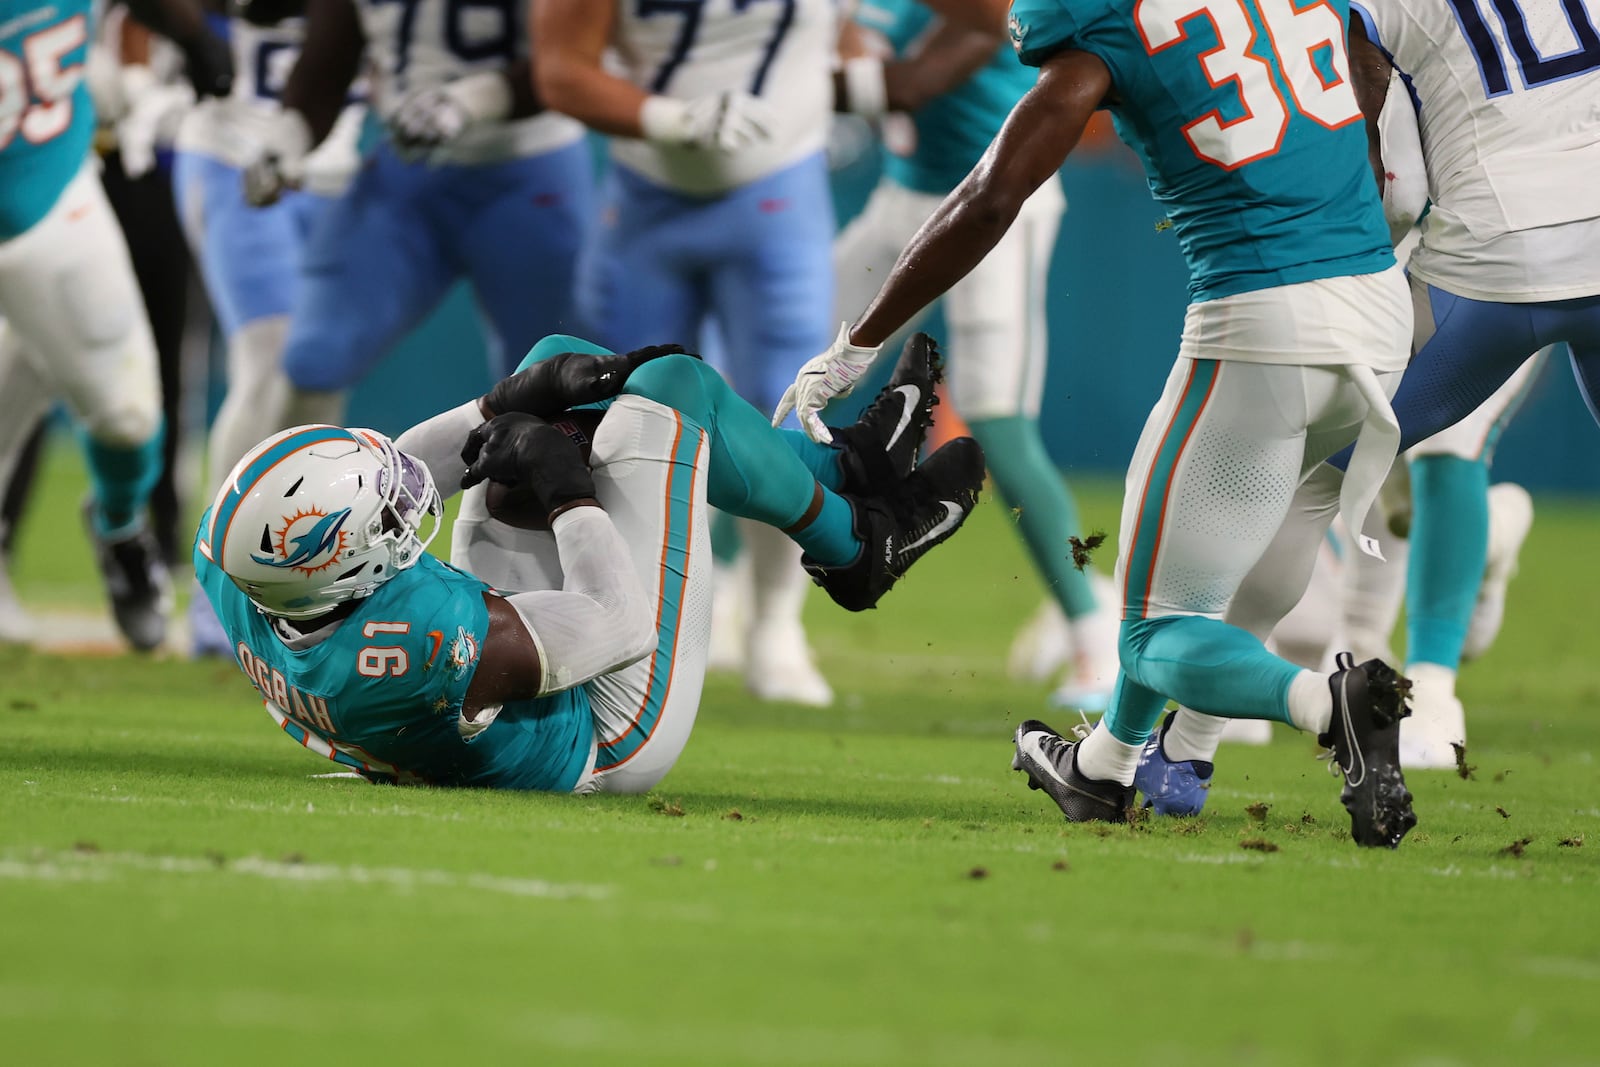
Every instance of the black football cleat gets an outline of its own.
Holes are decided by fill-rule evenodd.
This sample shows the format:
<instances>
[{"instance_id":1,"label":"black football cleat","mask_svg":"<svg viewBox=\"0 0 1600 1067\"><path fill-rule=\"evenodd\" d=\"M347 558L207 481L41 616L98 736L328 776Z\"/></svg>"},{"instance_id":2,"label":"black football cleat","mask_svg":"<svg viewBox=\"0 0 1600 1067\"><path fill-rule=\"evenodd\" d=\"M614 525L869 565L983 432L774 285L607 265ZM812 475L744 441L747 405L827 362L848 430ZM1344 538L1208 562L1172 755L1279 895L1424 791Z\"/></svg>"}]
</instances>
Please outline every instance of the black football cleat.
<instances>
[{"instance_id":1,"label":"black football cleat","mask_svg":"<svg viewBox=\"0 0 1600 1067\"><path fill-rule=\"evenodd\" d=\"M1078 770L1076 754L1078 743L1067 740L1043 722L1029 719L1017 727L1014 736L1015 751L1011 769L1026 772L1030 789L1043 790L1053 799L1069 822L1125 822L1135 801L1135 787L1112 781L1089 779Z\"/></svg>"},{"instance_id":2,"label":"black football cleat","mask_svg":"<svg viewBox=\"0 0 1600 1067\"><path fill-rule=\"evenodd\" d=\"M1412 807L1413 798L1404 781L1399 756L1399 723L1411 712L1405 700L1411 683L1380 660L1374 659L1357 666L1349 653L1337 655L1338 669L1330 678L1334 709L1328 732L1319 736L1318 742L1331 749L1344 783L1340 798L1351 816L1351 838L1360 846L1396 848L1404 836L1418 822Z\"/></svg>"},{"instance_id":3,"label":"black football cleat","mask_svg":"<svg viewBox=\"0 0 1600 1067\"><path fill-rule=\"evenodd\" d=\"M986 470L982 450L972 437L954 439L935 451L889 495L851 498L857 536L863 543L862 554L852 563L842 567L826 567L802 556L802 566L836 603L850 611L869 610L923 555L955 534L976 505Z\"/></svg>"},{"instance_id":4,"label":"black football cleat","mask_svg":"<svg viewBox=\"0 0 1600 1067\"><path fill-rule=\"evenodd\" d=\"M143 523L131 533L114 538L105 538L99 534L93 517L94 505L91 499L84 508L84 518L97 563L110 599L116 625L130 645L137 651L152 651L164 642L173 605L170 576L153 533Z\"/></svg>"},{"instance_id":5,"label":"black football cleat","mask_svg":"<svg viewBox=\"0 0 1600 1067\"><path fill-rule=\"evenodd\" d=\"M854 496L872 496L907 477L913 469L932 420L937 401L936 387L943 379L943 358L934 339L920 332L906 341L890 381L851 427L831 427L834 443L842 450L843 494Z\"/></svg>"}]
</instances>

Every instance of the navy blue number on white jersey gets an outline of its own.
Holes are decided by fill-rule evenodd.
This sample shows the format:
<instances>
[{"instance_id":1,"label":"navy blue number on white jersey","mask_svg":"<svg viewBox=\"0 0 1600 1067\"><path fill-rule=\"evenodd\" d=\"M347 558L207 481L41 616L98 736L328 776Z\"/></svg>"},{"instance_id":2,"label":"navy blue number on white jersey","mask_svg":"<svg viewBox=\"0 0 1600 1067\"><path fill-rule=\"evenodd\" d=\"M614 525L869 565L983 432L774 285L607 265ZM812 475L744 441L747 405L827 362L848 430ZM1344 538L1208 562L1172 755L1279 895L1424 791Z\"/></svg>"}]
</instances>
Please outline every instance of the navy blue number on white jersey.
<instances>
[{"instance_id":1,"label":"navy blue number on white jersey","mask_svg":"<svg viewBox=\"0 0 1600 1067\"><path fill-rule=\"evenodd\" d=\"M705 0L636 0L636 13L639 18L650 18L658 15L680 17L682 21L671 52L663 62L651 84L651 91L658 94L666 91L677 69L687 57L695 42L701 22ZM772 63L794 20L796 0L734 0L735 10L741 13L758 3L779 3L783 8L752 77L749 89L750 95L760 95Z\"/></svg>"},{"instance_id":2,"label":"navy blue number on white jersey","mask_svg":"<svg viewBox=\"0 0 1600 1067\"><path fill-rule=\"evenodd\" d=\"M515 58L514 39L516 24L514 5L517 0L446 0L444 7L443 39L451 53L464 61L475 62L498 57L509 63ZM374 0L375 4L398 3L403 9L397 30L395 76L404 75L408 66L415 25L423 0ZM476 33L472 21L483 21L476 16L488 12L497 16L498 30L493 33Z\"/></svg>"},{"instance_id":3,"label":"navy blue number on white jersey","mask_svg":"<svg viewBox=\"0 0 1600 1067\"><path fill-rule=\"evenodd\" d=\"M279 100L298 55L298 46L285 41L264 39L257 44L254 60L254 89L257 98L270 101Z\"/></svg>"},{"instance_id":4,"label":"navy blue number on white jersey","mask_svg":"<svg viewBox=\"0 0 1600 1067\"><path fill-rule=\"evenodd\" d=\"M1600 68L1600 33L1583 0L1560 0L1560 5L1577 45L1573 49L1546 57L1532 39L1527 19L1516 0L1488 0L1500 18L1511 51L1517 63L1524 87L1528 89L1588 73ZM1486 95L1492 98L1512 91L1505 60L1477 0L1448 0L1477 63Z\"/></svg>"},{"instance_id":5,"label":"navy blue number on white jersey","mask_svg":"<svg viewBox=\"0 0 1600 1067\"><path fill-rule=\"evenodd\" d=\"M0 49L0 151L20 132L28 144L38 145L58 137L72 126L75 105L74 94L83 76L82 63L63 63L66 56L84 45L87 38L87 21L79 14L47 26L23 39L20 44L21 57Z\"/></svg>"}]
</instances>

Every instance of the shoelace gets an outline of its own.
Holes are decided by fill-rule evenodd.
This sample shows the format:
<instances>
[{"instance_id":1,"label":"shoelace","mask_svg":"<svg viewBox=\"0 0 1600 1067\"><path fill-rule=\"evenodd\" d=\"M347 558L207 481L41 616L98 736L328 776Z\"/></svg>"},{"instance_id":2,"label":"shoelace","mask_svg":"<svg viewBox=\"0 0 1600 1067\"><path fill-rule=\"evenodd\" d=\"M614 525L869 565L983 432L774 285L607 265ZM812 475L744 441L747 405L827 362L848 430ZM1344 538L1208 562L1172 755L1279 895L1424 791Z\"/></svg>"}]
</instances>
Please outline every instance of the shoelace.
<instances>
[{"instance_id":1,"label":"shoelace","mask_svg":"<svg viewBox=\"0 0 1600 1067\"><path fill-rule=\"evenodd\" d=\"M1081 708L1077 710L1080 717L1080 723L1070 726L1070 733L1079 742L1086 740L1092 734L1094 727Z\"/></svg>"}]
</instances>

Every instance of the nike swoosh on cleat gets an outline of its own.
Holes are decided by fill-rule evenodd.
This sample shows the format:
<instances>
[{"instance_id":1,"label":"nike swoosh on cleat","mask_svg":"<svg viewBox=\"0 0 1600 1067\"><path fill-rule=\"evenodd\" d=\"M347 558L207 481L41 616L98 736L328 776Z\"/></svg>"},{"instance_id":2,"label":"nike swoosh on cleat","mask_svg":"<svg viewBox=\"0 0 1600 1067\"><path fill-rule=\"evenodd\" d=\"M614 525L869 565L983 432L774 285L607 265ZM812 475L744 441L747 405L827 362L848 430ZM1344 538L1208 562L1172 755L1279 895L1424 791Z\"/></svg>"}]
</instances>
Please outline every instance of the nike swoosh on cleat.
<instances>
[{"instance_id":1,"label":"nike swoosh on cleat","mask_svg":"<svg viewBox=\"0 0 1600 1067\"><path fill-rule=\"evenodd\" d=\"M940 501L945 510L945 516L931 529L915 541L900 548L898 554L903 555L939 538L959 524L964 513L959 505L950 501Z\"/></svg>"},{"instance_id":2,"label":"nike swoosh on cleat","mask_svg":"<svg viewBox=\"0 0 1600 1067\"><path fill-rule=\"evenodd\" d=\"M906 430L910 424L916 409L920 404L921 394L920 388L914 385L908 384L894 388L899 393L904 397L904 404L902 412L894 431L890 436L885 447L885 451L892 450L900 437Z\"/></svg>"}]
</instances>

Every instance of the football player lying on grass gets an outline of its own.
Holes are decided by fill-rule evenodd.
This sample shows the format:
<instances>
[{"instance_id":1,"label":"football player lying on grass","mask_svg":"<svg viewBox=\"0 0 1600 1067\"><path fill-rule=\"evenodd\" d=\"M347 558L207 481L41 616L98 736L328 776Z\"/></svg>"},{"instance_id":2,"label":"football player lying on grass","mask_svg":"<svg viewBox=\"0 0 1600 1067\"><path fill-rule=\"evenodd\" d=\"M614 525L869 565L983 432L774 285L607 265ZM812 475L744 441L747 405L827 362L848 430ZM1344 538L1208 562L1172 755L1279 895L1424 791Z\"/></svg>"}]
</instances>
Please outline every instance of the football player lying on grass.
<instances>
[{"instance_id":1,"label":"football player lying on grass","mask_svg":"<svg viewBox=\"0 0 1600 1067\"><path fill-rule=\"evenodd\" d=\"M775 430L707 365L671 346L617 355L571 337L545 338L512 376L481 397L434 417L393 441L373 431L313 424L278 433L244 456L200 524L194 566L245 672L282 728L302 744L374 780L569 792L641 792L654 786L674 764L692 727L702 689L710 613L709 506L779 526L804 548L803 565L839 604L853 611L871 607L926 552L952 535L974 507L985 469L980 448L968 437L950 442L916 464L942 368L934 342L920 335L908 343L890 385L854 426L834 430L834 445L817 445L798 432ZM443 512L437 485L470 487L453 532L453 567L425 553Z\"/></svg>"}]
</instances>

